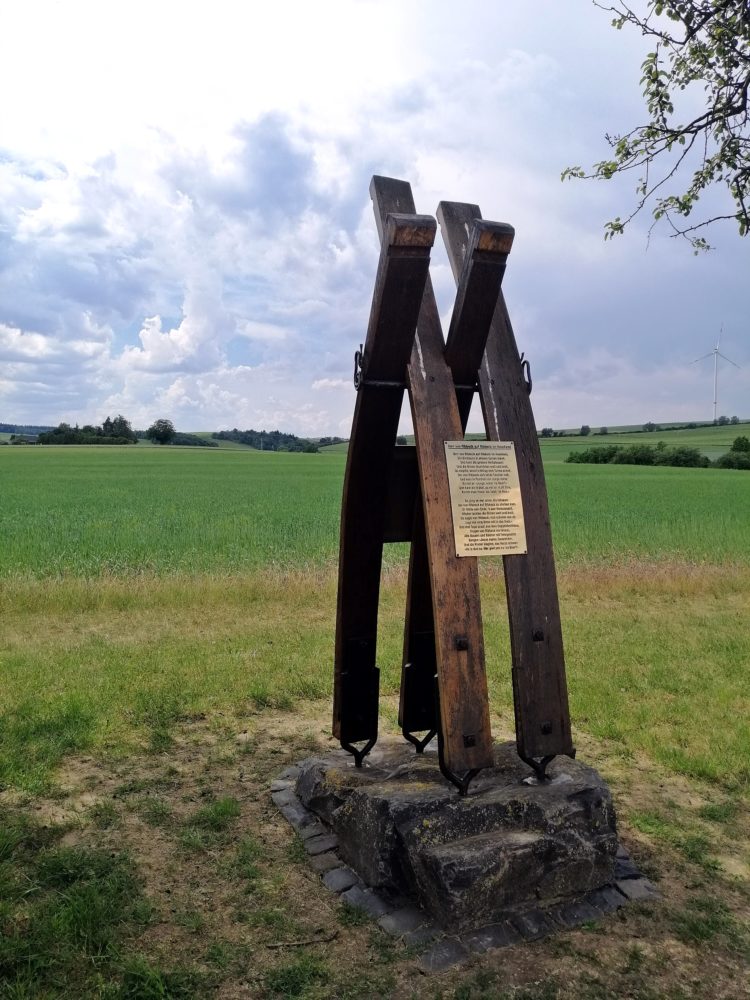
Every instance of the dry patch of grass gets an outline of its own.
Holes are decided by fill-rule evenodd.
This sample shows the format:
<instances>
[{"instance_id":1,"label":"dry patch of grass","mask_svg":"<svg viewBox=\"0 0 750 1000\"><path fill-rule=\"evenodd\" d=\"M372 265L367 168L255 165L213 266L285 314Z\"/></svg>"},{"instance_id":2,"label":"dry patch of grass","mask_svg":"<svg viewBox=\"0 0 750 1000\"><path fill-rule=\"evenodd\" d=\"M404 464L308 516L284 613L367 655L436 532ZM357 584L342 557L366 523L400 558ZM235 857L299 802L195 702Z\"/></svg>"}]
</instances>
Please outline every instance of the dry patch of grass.
<instances>
[{"instance_id":1,"label":"dry patch of grass","mask_svg":"<svg viewBox=\"0 0 750 1000\"><path fill-rule=\"evenodd\" d=\"M63 958L79 996L261 997L352 998L358 997L477 998L545 997L549 1000L615 997L654 998L737 998L746 995L750 954L750 884L746 873L731 873L720 866L722 858L736 855L738 837L748 846L748 804L735 802L731 809L712 786L687 781L645 761L629 768L593 739L581 741L581 754L612 780L623 839L637 861L659 882L661 901L627 908L596 925L472 959L468 965L433 978L420 974L414 954L368 921L353 920L308 865L291 830L271 804L268 781L292 761L330 744L327 702L317 702L294 714L260 710L239 723L229 715L176 723L167 752L134 754L126 763L93 755L67 757L47 797L0 793L3 818L35 827L40 848L89 858L122 857L112 892L126 892L130 915L109 931L111 938L92 967L87 948L74 940ZM12 995L60 995L47 977L59 942L47 941L49 952L30 968L10 970L29 990ZM4 911L4 930L23 937L38 920L33 896ZM697 857L675 834L706 830L712 851ZM100 878L112 882L112 868L104 866ZM37 864L27 851L23 864Z\"/></svg>"},{"instance_id":2,"label":"dry patch of grass","mask_svg":"<svg viewBox=\"0 0 750 1000\"><path fill-rule=\"evenodd\" d=\"M168 747L175 722L206 713L243 712L248 706L289 709L304 701L331 696L336 575L333 569L284 572L271 569L252 574L0 582L3 617L0 662L6 713L0 720L0 781L40 788L48 769L66 753L95 746L122 755L145 742L155 751ZM750 642L746 619L750 598L750 567L633 560L568 567L559 576L573 723L578 729L610 742L624 757L644 752L676 772L720 783L728 790L747 792L750 782L750 701L746 681ZM509 642L501 566L490 560L482 569L488 677L493 708L510 725L512 718ZM399 687L406 572L397 566L384 572L378 657L383 697L395 696Z\"/></svg>"}]
</instances>

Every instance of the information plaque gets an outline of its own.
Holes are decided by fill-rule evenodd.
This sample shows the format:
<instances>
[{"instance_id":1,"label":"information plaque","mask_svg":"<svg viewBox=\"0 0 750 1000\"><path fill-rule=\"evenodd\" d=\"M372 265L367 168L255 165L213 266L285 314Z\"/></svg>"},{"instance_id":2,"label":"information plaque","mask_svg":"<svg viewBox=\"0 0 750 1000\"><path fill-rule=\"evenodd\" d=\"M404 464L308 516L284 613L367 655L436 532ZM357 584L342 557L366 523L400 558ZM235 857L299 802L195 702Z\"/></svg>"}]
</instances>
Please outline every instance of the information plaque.
<instances>
[{"instance_id":1,"label":"information plaque","mask_svg":"<svg viewBox=\"0 0 750 1000\"><path fill-rule=\"evenodd\" d=\"M449 482L456 556L475 556L525 554L527 550L523 510L514 443L510 441L464 441L444 441Z\"/></svg>"}]
</instances>

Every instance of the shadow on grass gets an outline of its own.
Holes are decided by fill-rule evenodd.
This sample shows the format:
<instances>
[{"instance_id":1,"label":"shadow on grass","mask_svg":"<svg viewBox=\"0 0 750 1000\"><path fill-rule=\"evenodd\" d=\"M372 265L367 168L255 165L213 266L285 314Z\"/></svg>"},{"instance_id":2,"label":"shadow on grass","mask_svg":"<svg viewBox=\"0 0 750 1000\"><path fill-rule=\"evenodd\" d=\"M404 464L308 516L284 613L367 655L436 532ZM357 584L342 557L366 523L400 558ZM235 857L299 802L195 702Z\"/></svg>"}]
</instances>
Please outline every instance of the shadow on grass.
<instances>
[{"instance_id":1,"label":"shadow on grass","mask_svg":"<svg viewBox=\"0 0 750 1000\"><path fill-rule=\"evenodd\" d=\"M95 722L93 714L85 709L76 699L71 699L59 706L25 703L0 717L0 786L14 786L35 794L45 791L49 786L49 774L60 762L65 755L87 749L93 741Z\"/></svg>"}]
</instances>

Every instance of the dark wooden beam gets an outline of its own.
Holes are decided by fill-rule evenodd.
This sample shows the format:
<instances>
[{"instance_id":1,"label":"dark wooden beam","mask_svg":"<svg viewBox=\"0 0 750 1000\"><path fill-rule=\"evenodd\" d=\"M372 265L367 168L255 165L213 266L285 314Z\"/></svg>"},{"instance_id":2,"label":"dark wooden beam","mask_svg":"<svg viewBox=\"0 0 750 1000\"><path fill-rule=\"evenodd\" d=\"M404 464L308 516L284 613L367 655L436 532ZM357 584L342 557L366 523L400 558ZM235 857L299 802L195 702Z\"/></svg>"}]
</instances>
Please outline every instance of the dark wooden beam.
<instances>
[{"instance_id":1,"label":"dark wooden beam","mask_svg":"<svg viewBox=\"0 0 750 1000\"><path fill-rule=\"evenodd\" d=\"M452 526L450 498L444 442L464 437L451 374L444 357L444 343L434 293L428 276L407 373L407 378L418 460L433 619L441 743L441 759L445 770L457 776L492 765L493 759L485 665L477 560L456 557ZM392 212L415 212L409 183L375 176L370 189L381 226ZM423 611L426 580L416 575L423 562L412 558L408 600L411 649L406 650L405 667L417 645L417 633L427 645ZM412 681L402 682L402 717L409 709ZM419 699L426 704L426 693L419 688Z\"/></svg>"},{"instance_id":2,"label":"dark wooden beam","mask_svg":"<svg viewBox=\"0 0 750 1000\"><path fill-rule=\"evenodd\" d=\"M513 686L518 752L526 760L574 753L570 724L562 634L546 486L537 434L527 386L504 298L500 291L479 372L479 388L487 435L492 440L514 440L526 528L527 554L503 557L511 640ZM455 280L460 282L464 267L468 233L481 214L477 205L443 202L437 211Z\"/></svg>"},{"instance_id":3,"label":"dark wooden beam","mask_svg":"<svg viewBox=\"0 0 750 1000\"><path fill-rule=\"evenodd\" d=\"M378 674L376 666L377 619L387 491L403 397L406 366L409 359L428 272L430 252L437 228L434 218L396 213L382 223L383 240L362 363L361 384L357 397L345 473L341 520L334 685L333 731L342 743L371 742L377 738L378 704Z\"/></svg>"},{"instance_id":4,"label":"dark wooden beam","mask_svg":"<svg viewBox=\"0 0 750 1000\"><path fill-rule=\"evenodd\" d=\"M467 236L462 270L458 283L457 293L446 343L445 359L453 375L462 424L465 430L473 400L477 378L514 235L513 226L475 220Z\"/></svg>"}]
</instances>

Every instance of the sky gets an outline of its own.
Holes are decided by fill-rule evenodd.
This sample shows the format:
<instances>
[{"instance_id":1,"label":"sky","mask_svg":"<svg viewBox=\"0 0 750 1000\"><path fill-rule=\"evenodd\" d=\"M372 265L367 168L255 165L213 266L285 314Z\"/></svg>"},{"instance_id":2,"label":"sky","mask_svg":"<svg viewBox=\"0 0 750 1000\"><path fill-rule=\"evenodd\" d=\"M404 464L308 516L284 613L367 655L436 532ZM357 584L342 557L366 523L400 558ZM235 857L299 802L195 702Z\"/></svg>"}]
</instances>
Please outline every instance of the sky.
<instances>
[{"instance_id":1,"label":"sky","mask_svg":"<svg viewBox=\"0 0 750 1000\"><path fill-rule=\"evenodd\" d=\"M0 423L95 423L121 412L137 429L167 417L181 430L279 429L305 436L348 435L354 406L353 356L366 332L379 249L368 185L374 173L411 181L418 212L434 215L441 199L478 203L485 219L511 223L517 232L503 285L518 345L531 363L536 426L573 427L713 418L713 360L690 363L719 346L740 368L720 362L718 413L750 419L750 311L747 307L750 244L727 222L709 232L715 251L695 257L689 246L639 219L622 238L604 242L604 223L633 207L633 180L560 182L565 166L591 164L608 156L605 134L625 131L643 119L639 80L645 42L586 0L397 0L287 0L282 4L140 0L25 0L0 6L0 349ZM455 287L439 237L430 268L446 333ZM469 430L479 430L482 418L475 406ZM410 430L406 405L401 430Z\"/></svg>"}]
</instances>

